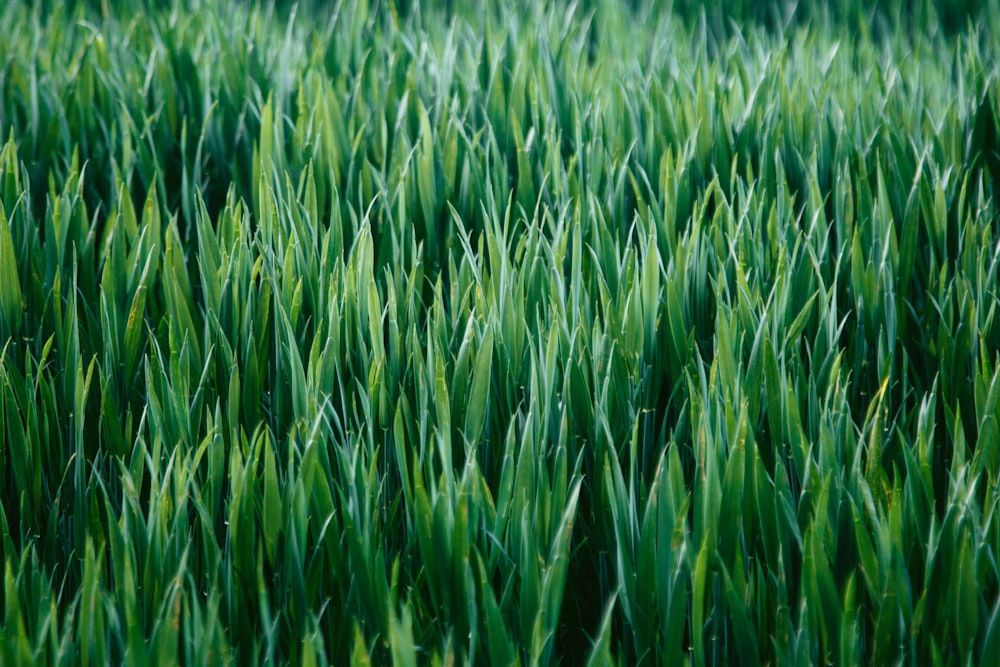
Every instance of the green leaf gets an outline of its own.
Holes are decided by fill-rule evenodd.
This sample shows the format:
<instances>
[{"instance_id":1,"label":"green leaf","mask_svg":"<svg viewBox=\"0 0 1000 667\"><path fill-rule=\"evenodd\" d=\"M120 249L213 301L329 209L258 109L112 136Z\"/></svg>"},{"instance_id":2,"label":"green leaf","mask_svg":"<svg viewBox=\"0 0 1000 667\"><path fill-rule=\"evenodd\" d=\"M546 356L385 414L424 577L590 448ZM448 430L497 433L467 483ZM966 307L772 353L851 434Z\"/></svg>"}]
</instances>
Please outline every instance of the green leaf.
<instances>
[{"instance_id":1,"label":"green leaf","mask_svg":"<svg viewBox=\"0 0 1000 667\"><path fill-rule=\"evenodd\" d=\"M19 332L22 319L22 296L20 279L13 241L4 205L0 201L0 341L13 336Z\"/></svg>"},{"instance_id":2,"label":"green leaf","mask_svg":"<svg viewBox=\"0 0 1000 667\"><path fill-rule=\"evenodd\" d=\"M959 654L963 662L969 661L973 658L972 649L979 630L979 609L980 587L977 580L975 562L968 538L962 540L962 545L958 553L954 574L956 587L954 588L955 602L953 609Z\"/></svg>"},{"instance_id":3,"label":"green leaf","mask_svg":"<svg viewBox=\"0 0 1000 667\"><path fill-rule=\"evenodd\" d=\"M706 661L705 644L706 614L708 601L706 597L708 589L709 563L710 556L707 535L697 555L692 575L693 594L692 607L692 635L694 659L697 664L704 665Z\"/></svg>"},{"instance_id":4,"label":"green leaf","mask_svg":"<svg viewBox=\"0 0 1000 667\"><path fill-rule=\"evenodd\" d=\"M492 328L487 328L475 360L475 366L473 372L465 423L465 435L468 443L477 443L482 435L489 405L492 361L493 357L493 333Z\"/></svg>"},{"instance_id":5,"label":"green leaf","mask_svg":"<svg viewBox=\"0 0 1000 667\"><path fill-rule=\"evenodd\" d=\"M449 480L453 469L452 460L451 425L450 402L442 350L438 350L435 355L434 388L434 397L436 409L439 449L439 454L441 458L441 463Z\"/></svg>"},{"instance_id":6,"label":"green leaf","mask_svg":"<svg viewBox=\"0 0 1000 667\"><path fill-rule=\"evenodd\" d=\"M264 460L263 517L262 526L265 548L269 561L274 565L277 561L277 546L280 535L283 531L284 520L276 462L270 436L265 436L263 447Z\"/></svg>"},{"instance_id":7,"label":"green leaf","mask_svg":"<svg viewBox=\"0 0 1000 667\"><path fill-rule=\"evenodd\" d=\"M587 667L597 667L601 665L610 665L614 663L612 652L612 627L613 613L616 607L617 595L613 594L607 602L593 645L588 655L586 663Z\"/></svg>"}]
</instances>

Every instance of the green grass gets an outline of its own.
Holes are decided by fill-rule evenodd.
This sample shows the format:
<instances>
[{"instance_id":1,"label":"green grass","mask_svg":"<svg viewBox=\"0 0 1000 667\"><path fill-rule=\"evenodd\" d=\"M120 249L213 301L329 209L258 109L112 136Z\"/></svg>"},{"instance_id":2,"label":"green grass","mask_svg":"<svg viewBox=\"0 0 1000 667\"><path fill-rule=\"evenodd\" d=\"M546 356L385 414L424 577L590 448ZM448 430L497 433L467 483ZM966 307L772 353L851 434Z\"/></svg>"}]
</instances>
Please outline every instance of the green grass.
<instances>
[{"instance_id":1,"label":"green grass","mask_svg":"<svg viewBox=\"0 0 1000 667\"><path fill-rule=\"evenodd\" d=\"M51 3L52 13L13 1L0 10L0 242L0 664L562 664L985 664L1000 653L1000 240L1000 11L988 3L896 0L832 10L810 1L769 11L741 2L728 19L717 3L522 3L314 2L265 8L227 1Z\"/></svg>"}]
</instances>

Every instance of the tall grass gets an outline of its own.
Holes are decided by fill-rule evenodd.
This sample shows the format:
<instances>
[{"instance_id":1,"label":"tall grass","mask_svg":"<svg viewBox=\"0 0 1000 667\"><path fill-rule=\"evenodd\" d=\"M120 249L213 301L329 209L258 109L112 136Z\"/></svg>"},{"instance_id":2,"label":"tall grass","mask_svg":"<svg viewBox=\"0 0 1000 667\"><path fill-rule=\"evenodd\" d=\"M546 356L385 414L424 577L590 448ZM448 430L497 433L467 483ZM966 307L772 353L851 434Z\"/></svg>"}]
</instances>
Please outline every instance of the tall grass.
<instances>
[{"instance_id":1,"label":"tall grass","mask_svg":"<svg viewBox=\"0 0 1000 667\"><path fill-rule=\"evenodd\" d=\"M451 664L987 663L1000 652L1000 210L999 12L984 2L953 26L934 23L947 3L883 3L878 9L812 12L810 2L775 21L721 22L714 7L492 2L483 8L353 0L282 7L177 0L162 6L111 2L0 8L0 212L0 664L342 663Z\"/></svg>"}]
</instances>

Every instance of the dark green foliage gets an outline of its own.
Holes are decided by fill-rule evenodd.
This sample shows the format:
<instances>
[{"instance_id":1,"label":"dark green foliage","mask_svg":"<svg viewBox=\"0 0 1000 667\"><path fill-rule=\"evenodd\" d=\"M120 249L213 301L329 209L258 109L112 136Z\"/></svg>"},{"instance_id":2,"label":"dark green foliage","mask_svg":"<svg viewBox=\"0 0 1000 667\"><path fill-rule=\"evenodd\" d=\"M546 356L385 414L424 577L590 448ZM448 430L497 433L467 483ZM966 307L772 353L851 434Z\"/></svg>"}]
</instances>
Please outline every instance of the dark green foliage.
<instances>
[{"instance_id":1,"label":"dark green foliage","mask_svg":"<svg viewBox=\"0 0 1000 667\"><path fill-rule=\"evenodd\" d=\"M994 39L1000 15L992 5L909 2L780 5L701 3L384 3L108 2L0 9L0 189L0 664L211 663L586 664L987 663L1000 647L1000 230L1000 73Z\"/></svg>"}]
</instances>

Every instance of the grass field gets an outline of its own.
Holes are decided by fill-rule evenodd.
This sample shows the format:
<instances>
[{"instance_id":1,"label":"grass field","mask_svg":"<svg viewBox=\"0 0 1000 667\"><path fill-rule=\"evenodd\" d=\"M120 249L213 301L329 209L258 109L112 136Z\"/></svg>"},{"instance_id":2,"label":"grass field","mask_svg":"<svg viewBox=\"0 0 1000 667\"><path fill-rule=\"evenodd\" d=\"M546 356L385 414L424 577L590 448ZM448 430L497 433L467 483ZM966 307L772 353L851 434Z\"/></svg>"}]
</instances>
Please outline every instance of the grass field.
<instances>
[{"instance_id":1,"label":"grass field","mask_svg":"<svg viewBox=\"0 0 1000 667\"><path fill-rule=\"evenodd\" d=\"M261 6L229 0L6 2L0 17L0 345L0 664L598 664L990 664L1000 653L1000 9L995 3L901 0L866 3L643 2L441 2L354 0Z\"/></svg>"}]
</instances>

